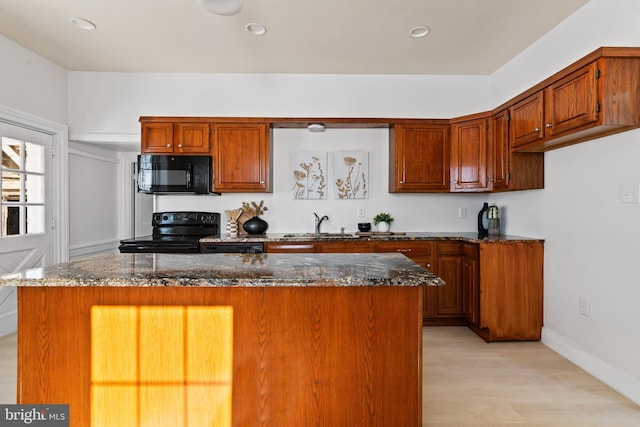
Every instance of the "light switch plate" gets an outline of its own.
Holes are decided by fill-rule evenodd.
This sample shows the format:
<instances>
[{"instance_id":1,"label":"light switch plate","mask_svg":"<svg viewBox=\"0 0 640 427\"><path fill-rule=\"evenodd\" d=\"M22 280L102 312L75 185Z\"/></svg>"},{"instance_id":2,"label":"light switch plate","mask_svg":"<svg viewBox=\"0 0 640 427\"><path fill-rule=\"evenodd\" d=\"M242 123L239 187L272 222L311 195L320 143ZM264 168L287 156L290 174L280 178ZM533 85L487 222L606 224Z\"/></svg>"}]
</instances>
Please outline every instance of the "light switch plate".
<instances>
[{"instance_id":1,"label":"light switch plate","mask_svg":"<svg viewBox=\"0 0 640 427\"><path fill-rule=\"evenodd\" d=\"M640 184L623 184L622 189L622 203L640 203Z\"/></svg>"}]
</instances>

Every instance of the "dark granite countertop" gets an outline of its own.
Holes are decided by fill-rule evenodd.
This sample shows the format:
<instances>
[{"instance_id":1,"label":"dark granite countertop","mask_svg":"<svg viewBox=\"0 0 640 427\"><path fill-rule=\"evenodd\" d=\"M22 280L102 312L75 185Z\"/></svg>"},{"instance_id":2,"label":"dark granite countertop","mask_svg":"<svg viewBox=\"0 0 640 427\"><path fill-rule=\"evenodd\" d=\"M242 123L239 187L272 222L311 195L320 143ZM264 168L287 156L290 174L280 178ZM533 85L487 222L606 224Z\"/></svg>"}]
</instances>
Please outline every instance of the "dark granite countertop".
<instances>
[{"instance_id":1,"label":"dark granite countertop","mask_svg":"<svg viewBox=\"0 0 640 427\"><path fill-rule=\"evenodd\" d=\"M42 268L32 269L19 273L0 276L0 286L206 286L215 287L326 286L436 286L445 284L442 280L402 255L394 253L340 254L140 254L112 254L95 256Z\"/></svg>"},{"instance_id":2,"label":"dark granite countertop","mask_svg":"<svg viewBox=\"0 0 640 427\"><path fill-rule=\"evenodd\" d=\"M465 241L475 243L501 243L534 242L543 242L543 239L508 235L501 235L497 237L478 239L478 232L409 232L402 234L378 234L371 236L360 236L355 233L347 233L343 235L336 233L324 233L317 235L310 233L269 233L257 235L239 234L238 237L230 237L223 234L220 236L212 236L206 237L200 240L201 243L214 243L255 242L285 242L289 241L294 242L305 241L368 240L386 240L391 241L414 240L452 240Z\"/></svg>"}]
</instances>

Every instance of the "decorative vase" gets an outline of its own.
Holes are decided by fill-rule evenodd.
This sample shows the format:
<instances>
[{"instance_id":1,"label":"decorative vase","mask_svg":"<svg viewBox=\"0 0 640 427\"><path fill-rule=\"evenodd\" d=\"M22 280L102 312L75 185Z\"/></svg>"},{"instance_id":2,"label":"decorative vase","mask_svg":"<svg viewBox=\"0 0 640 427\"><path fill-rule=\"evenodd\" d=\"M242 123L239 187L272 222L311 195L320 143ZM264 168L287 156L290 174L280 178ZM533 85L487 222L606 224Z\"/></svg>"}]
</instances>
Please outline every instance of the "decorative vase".
<instances>
[{"instance_id":1,"label":"decorative vase","mask_svg":"<svg viewBox=\"0 0 640 427\"><path fill-rule=\"evenodd\" d=\"M382 221L377 224L377 228L379 232L388 232L390 227L389 223Z\"/></svg>"},{"instance_id":2,"label":"decorative vase","mask_svg":"<svg viewBox=\"0 0 640 427\"><path fill-rule=\"evenodd\" d=\"M245 231L249 234L262 234L266 231L268 227L268 223L259 217L256 216L244 222L243 227Z\"/></svg>"}]
</instances>

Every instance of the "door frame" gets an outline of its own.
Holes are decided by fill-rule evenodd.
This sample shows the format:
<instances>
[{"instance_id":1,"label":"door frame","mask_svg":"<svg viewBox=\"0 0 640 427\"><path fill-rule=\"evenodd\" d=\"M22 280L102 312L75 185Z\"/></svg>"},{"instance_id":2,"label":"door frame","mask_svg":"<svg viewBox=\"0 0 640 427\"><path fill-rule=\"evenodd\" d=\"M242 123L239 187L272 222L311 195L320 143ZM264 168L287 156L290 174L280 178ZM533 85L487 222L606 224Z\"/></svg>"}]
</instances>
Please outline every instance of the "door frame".
<instances>
[{"instance_id":1,"label":"door frame","mask_svg":"<svg viewBox=\"0 0 640 427\"><path fill-rule=\"evenodd\" d=\"M52 186L52 195L51 206L54 224L51 232L52 236L53 254L52 264L68 261L69 257L69 217L68 213L69 197L68 148L68 126L33 115L25 112L0 105L0 121L10 125L18 126L51 135L52 139L52 170L47 175Z\"/></svg>"}]
</instances>

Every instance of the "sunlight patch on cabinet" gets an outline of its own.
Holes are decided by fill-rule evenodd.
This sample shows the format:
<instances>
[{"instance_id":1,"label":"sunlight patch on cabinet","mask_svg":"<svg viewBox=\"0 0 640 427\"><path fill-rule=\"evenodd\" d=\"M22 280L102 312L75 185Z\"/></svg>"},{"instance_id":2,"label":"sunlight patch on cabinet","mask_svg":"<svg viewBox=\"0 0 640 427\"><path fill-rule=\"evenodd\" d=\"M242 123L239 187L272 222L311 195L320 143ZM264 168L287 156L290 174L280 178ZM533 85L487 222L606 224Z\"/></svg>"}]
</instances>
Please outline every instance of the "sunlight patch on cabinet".
<instances>
[{"instance_id":1,"label":"sunlight patch on cabinet","mask_svg":"<svg viewBox=\"0 0 640 427\"><path fill-rule=\"evenodd\" d=\"M190 427L208 425L231 426L232 369L233 359L233 308L225 306L93 306L91 310L91 427L166 425Z\"/></svg>"}]
</instances>

